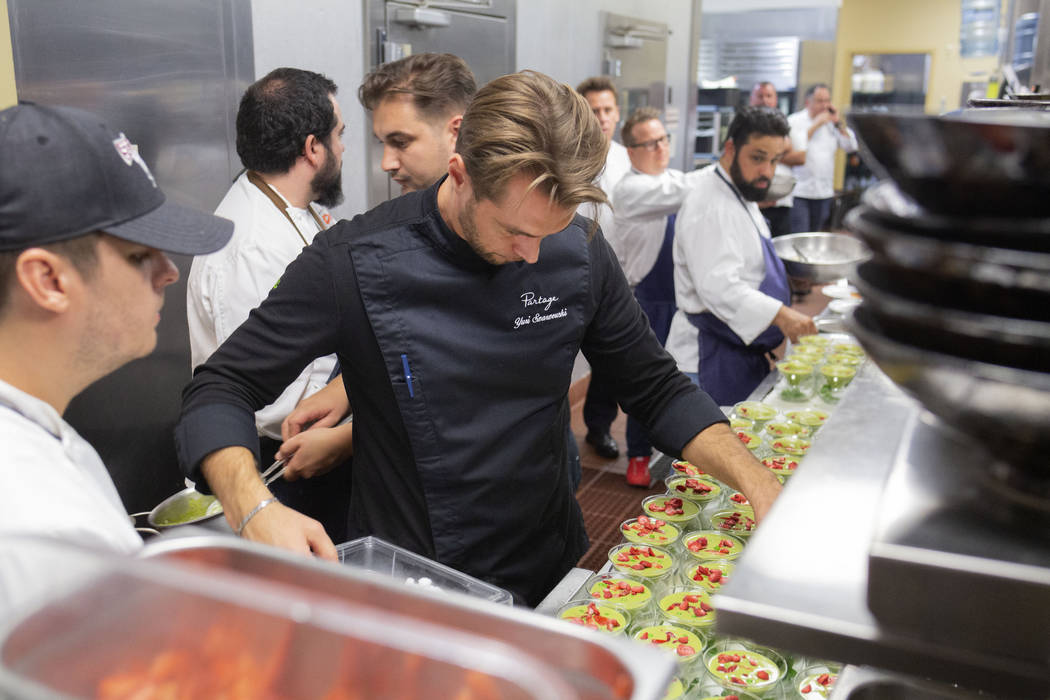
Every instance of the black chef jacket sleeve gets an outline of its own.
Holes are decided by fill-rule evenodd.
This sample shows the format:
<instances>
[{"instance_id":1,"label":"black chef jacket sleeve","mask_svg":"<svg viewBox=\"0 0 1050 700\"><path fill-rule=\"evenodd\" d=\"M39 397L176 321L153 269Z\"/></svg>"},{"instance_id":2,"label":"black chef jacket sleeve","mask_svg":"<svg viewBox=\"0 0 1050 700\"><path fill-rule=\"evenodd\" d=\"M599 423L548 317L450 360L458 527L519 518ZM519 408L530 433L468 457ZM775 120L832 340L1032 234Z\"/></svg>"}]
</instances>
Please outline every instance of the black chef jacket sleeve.
<instances>
[{"instance_id":1,"label":"black chef jacket sleeve","mask_svg":"<svg viewBox=\"0 0 1050 700\"><path fill-rule=\"evenodd\" d=\"M258 462L258 440L254 412L272 402L312 360L335 352L340 319L332 267L333 258L340 253L349 257L345 246L328 246L328 235L322 234L291 263L265 300L207 361L196 369L192 380L183 391L181 416L175 430L176 449L180 465L188 477L203 485L200 463L208 454L227 446L242 446L252 450Z\"/></svg>"},{"instance_id":2,"label":"black chef jacket sleeve","mask_svg":"<svg viewBox=\"0 0 1050 700\"><path fill-rule=\"evenodd\" d=\"M702 430L716 422L726 422L726 418L715 402L679 371L673 359L660 344L629 287L615 254L599 231L589 243L591 263L590 290L594 313L583 340L582 349L594 372L611 383L613 393L626 411L645 426L651 442L662 452L678 457L687 443Z\"/></svg>"}]
</instances>

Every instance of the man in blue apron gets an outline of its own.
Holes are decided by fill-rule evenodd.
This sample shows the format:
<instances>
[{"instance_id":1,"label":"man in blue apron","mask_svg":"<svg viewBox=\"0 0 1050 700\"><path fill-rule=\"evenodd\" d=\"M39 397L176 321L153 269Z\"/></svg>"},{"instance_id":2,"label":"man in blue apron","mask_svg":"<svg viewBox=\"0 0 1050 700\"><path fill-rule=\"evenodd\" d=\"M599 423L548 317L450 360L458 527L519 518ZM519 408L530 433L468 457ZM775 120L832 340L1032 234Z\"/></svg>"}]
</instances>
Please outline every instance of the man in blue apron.
<instances>
[{"instance_id":1,"label":"man in blue apron","mask_svg":"<svg viewBox=\"0 0 1050 700\"><path fill-rule=\"evenodd\" d=\"M252 413L314 357L336 351L356 421L350 536L371 534L508 589L521 601L536 605L584 553L587 541L566 468L567 394L576 353L582 349L589 362L616 379L618 396L662 451L705 464L711 473L745 492L761 519L780 490L775 477L752 457L727 426L717 406L677 370L652 333L606 241L592 221L574 213L578 205L606 198L594 181L604 162L606 143L582 96L541 74L529 72L499 78L481 89L464 116L448 176L431 188L395 199L322 233L288 269L269 297L196 373L186 391L175 443L186 474L204 479L223 501L229 523L247 538L334 559L334 547L317 523L275 501L258 477L255 466Z\"/></svg>"},{"instance_id":2,"label":"man in blue apron","mask_svg":"<svg viewBox=\"0 0 1050 700\"><path fill-rule=\"evenodd\" d=\"M766 107L745 107L738 112L729 128L724 151L718 163L708 167L685 200L677 217L674 254L676 299L678 307L666 346L681 370L697 378L699 384L719 405L731 405L748 397L770 370L769 353L787 337L794 341L801 335L817 332L812 319L790 308L791 295L785 270L773 247L768 226L756 202L763 199L772 179L776 163L788 149L789 124L781 113Z\"/></svg>"}]
</instances>

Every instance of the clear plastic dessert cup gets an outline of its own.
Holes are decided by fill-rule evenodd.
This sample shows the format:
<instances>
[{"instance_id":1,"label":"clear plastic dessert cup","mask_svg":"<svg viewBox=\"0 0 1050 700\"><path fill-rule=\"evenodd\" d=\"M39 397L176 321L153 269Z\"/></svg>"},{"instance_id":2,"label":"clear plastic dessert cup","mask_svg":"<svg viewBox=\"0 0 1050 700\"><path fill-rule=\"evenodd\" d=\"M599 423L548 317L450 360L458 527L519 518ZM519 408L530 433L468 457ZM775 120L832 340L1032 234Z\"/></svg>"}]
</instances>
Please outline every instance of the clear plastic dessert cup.
<instances>
[{"instance_id":1,"label":"clear plastic dessert cup","mask_svg":"<svg viewBox=\"0 0 1050 700\"><path fill-rule=\"evenodd\" d=\"M684 562L679 572L678 579L681 585L703 588L714 594L726 583L730 581L735 564L727 560L710 560L705 562Z\"/></svg>"},{"instance_id":2,"label":"clear plastic dessert cup","mask_svg":"<svg viewBox=\"0 0 1050 700\"><path fill-rule=\"evenodd\" d=\"M771 442L770 446L775 453L800 457L804 456L808 451L812 444L809 439L796 436L786 436L788 437L779 438Z\"/></svg>"},{"instance_id":3,"label":"clear plastic dessert cup","mask_svg":"<svg viewBox=\"0 0 1050 700\"><path fill-rule=\"evenodd\" d=\"M705 504L720 497L723 488L715 480L703 477L690 477L673 474L665 479L665 483L668 495L690 500L698 504Z\"/></svg>"},{"instance_id":4,"label":"clear plastic dessert cup","mask_svg":"<svg viewBox=\"0 0 1050 700\"><path fill-rule=\"evenodd\" d=\"M812 364L797 360L789 359L776 364L782 378L782 387L779 395L784 401L799 402L806 401L812 398L812 380L814 373L814 368Z\"/></svg>"},{"instance_id":5,"label":"clear plastic dessert cup","mask_svg":"<svg viewBox=\"0 0 1050 700\"><path fill-rule=\"evenodd\" d=\"M807 426L788 420L779 420L768 422L763 430L767 440L771 438L777 438L789 435L795 435L803 437L809 437L812 433L811 429Z\"/></svg>"},{"instance_id":6,"label":"clear plastic dessert cup","mask_svg":"<svg viewBox=\"0 0 1050 700\"><path fill-rule=\"evenodd\" d=\"M754 431L754 420L740 416L730 417L730 428L734 430L741 430Z\"/></svg>"},{"instance_id":7,"label":"clear plastic dessert cup","mask_svg":"<svg viewBox=\"0 0 1050 700\"><path fill-rule=\"evenodd\" d=\"M647 582L653 595L661 595L673 582L676 560L669 550L657 547L626 543L617 545L611 548L608 554L609 561L618 571L630 577L635 577Z\"/></svg>"},{"instance_id":8,"label":"clear plastic dessert cup","mask_svg":"<svg viewBox=\"0 0 1050 700\"><path fill-rule=\"evenodd\" d=\"M831 697L834 686L841 668L836 664L819 662L808 665L801 670L793 680L791 691L785 695L792 700L800 699L805 700L825 699Z\"/></svg>"},{"instance_id":9,"label":"clear plastic dessert cup","mask_svg":"<svg viewBox=\"0 0 1050 700\"><path fill-rule=\"evenodd\" d=\"M838 364L855 367L859 367L864 361L864 357L845 353L835 353L827 356L826 361L827 364Z\"/></svg>"},{"instance_id":10,"label":"clear plastic dessert cup","mask_svg":"<svg viewBox=\"0 0 1050 700\"><path fill-rule=\"evenodd\" d=\"M800 457L788 454L777 454L763 458L760 462L772 471L779 477L786 479L795 474L802 461Z\"/></svg>"},{"instance_id":11,"label":"clear plastic dessert cup","mask_svg":"<svg viewBox=\"0 0 1050 700\"><path fill-rule=\"evenodd\" d=\"M742 417L747 418L753 421L755 430L760 430L768 422L777 416L777 409L767 404L757 401L743 401L734 405L731 417Z\"/></svg>"},{"instance_id":12,"label":"clear plastic dessert cup","mask_svg":"<svg viewBox=\"0 0 1050 700\"><path fill-rule=\"evenodd\" d=\"M739 440L754 454L762 453L765 446L762 437L756 432L738 429L734 431Z\"/></svg>"},{"instance_id":13,"label":"clear plastic dessert cup","mask_svg":"<svg viewBox=\"0 0 1050 700\"><path fill-rule=\"evenodd\" d=\"M642 626L650 624L656 619L656 598L652 593L650 583L645 581L640 577L627 576L619 572L593 575L584 585L582 592L594 600L630 613L632 624Z\"/></svg>"},{"instance_id":14,"label":"clear plastic dessert cup","mask_svg":"<svg viewBox=\"0 0 1050 700\"><path fill-rule=\"evenodd\" d=\"M759 697L777 697L788 672L787 663L781 654L769 648L734 640L721 640L709 646L704 655L704 664L707 676L724 689L735 691L745 691Z\"/></svg>"},{"instance_id":15,"label":"clear plastic dessert cup","mask_svg":"<svg viewBox=\"0 0 1050 700\"><path fill-rule=\"evenodd\" d=\"M825 364L820 371L822 381L818 391L822 399L832 403L839 400L843 391L849 384L856 374L856 367L838 364Z\"/></svg>"},{"instance_id":16,"label":"clear plastic dessert cup","mask_svg":"<svg viewBox=\"0 0 1050 700\"><path fill-rule=\"evenodd\" d=\"M711 529L731 534L746 540L752 533L757 525L753 509L749 506L740 506L740 507L716 511L710 517L710 525Z\"/></svg>"},{"instance_id":17,"label":"clear plastic dessert cup","mask_svg":"<svg viewBox=\"0 0 1050 700\"><path fill-rule=\"evenodd\" d=\"M700 507L697 503L680 496L668 494L647 497L641 502L644 513L648 516L662 519L669 523L672 523L682 531L693 529L697 526Z\"/></svg>"},{"instance_id":18,"label":"clear plastic dessert cup","mask_svg":"<svg viewBox=\"0 0 1050 700\"><path fill-rule=\"evenodd\" d=\"M707 473L704 470L684 460L676 460L672 462L672 467L673 471L679 474L692 477L705 475Z\"/></svg>"},{"instance_id":19,"label":"clear plastic dessert cup","mask_svg":"<svg viewBox=\"0 0 1050 700\"><path fill-rule=\"evenodd\" d=\"M661 621L665 624L683 627L692 631L708 643L713 639L716 615L709 591L701 587L677 587L659 599L658 608Z\"/></svg>"},{"instance_id":20,"label":"clear plastic dessert cup","mask_svg":"<svg viewBox=\"0 0 1050 700\"><path fill-rule=\"evenodd\" d=\"M682 700L685 698L686 686L678 676L672 678L661 700Z\"/></svg>"},{"instance_id":21,"label":"clear plastic dessert cup","mask_svg":"<svg viewBox=\"0 0 1050 700\"><path fill-rule=\"evenodd\" d=\"M674 655L679 665L681 675L690 675L690 670L703 661L705 641L690 629L678 625L656 624L641 629L633 635L633 639L639 642L651 644Z\"/></svg>"},{"instance_id":22,"label":"clear plastic dessert cup","mask_svg":"<svg viewBox=\"0 0 1050 700\"><path fill-rule=\"evenodd\" d=\"M643 545L654 545L662 547L672 547L678 540L682 531L676 525L659 518L644 515L624 521L620 526L620 531L625 541Z\"/></svg>"},{"instance_id":23,"label":"clear plastic dessert cup","mask_svg":"<svg viewBox=\"0 0 1050 700\"><path fill-rule=\"evenodd\" d=\"M811 434L815 434L824 424L827 420L829 416L828 412L817 408L804 408L786 412L785 417L790 421L810 428Z\"/></svg>"},{"instance_id":24,"label":"clear plastic dessert cup","mask_svg":"<svg viewBox=\"0 0 1050 700\"><path fill-rule=\"evenodd\" d=\"M744 547L744 541L730 534L716 530L708 529L687 533L681 541L686 554L696 561L709 561L721 559L730 560L735 560L742 554Z\"/></svg>"},{"instance_id":25,"label":"clear plastic dessert cup","mask_svg":"<svg viewBox=\"0 0 1050 700\"><path fill-rule=\"evenodd\" d=\"M832 344L832 340L829 336L820 334L813 334L809 335L800 336L797 344L804 346L814 346L825 349Z\"/></svg>"},{"instance_id":26,"label":"clear plastic dessert cup","mask_svg":"<svg viewBox=\"0 0 1050 700\"><path fill-rule=\"evenodd\" d=\"M836 343L831 346L830 352L834 354L845 354L863 358L865 357L865 353L863 349L860 345L853 343Z\"/></svg>"},{"instance_id":27,"label":"clear plastic dessert cup","mask_svg":"<svg viewBox=\"0 0 1050 700\"><path fill-rule=\"evenodd\" d=\"M630 615L624 610L605 603L587 599L580 599L571 601L561 606L556 615L560 619L599 632L614 635L624 635L630 624Z\"/></svg>"}]
</instances>

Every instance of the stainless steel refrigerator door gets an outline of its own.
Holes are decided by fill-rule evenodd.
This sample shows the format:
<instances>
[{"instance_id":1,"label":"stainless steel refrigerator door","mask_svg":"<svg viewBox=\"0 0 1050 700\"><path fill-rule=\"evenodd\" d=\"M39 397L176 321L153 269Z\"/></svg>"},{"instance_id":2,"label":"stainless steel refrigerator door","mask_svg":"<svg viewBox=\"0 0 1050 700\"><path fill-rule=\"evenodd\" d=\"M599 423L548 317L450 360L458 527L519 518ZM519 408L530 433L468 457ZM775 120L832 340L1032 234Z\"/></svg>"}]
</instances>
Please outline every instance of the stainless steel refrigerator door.
<instances>
[{"instance_id":1,"label":"stainless steel refrigerator door","mask_svg":"<svg viewBox=\"0 0 1050 700\"><path fill-rule=\"evenodd\" d=\"M424 8L422 2L396 2L384 0L369 0L367 7L367 35L366 63L370 71L380 64L410 55L431 52L454 54L464 59L473 71L479 87L497 77L513 72L515 57L515 0L462 0L455 2L428 2ZM381 168L382 145L373 137L368 150L368 207L400 195L400 189Z\"/></svg>"}]
</instances>

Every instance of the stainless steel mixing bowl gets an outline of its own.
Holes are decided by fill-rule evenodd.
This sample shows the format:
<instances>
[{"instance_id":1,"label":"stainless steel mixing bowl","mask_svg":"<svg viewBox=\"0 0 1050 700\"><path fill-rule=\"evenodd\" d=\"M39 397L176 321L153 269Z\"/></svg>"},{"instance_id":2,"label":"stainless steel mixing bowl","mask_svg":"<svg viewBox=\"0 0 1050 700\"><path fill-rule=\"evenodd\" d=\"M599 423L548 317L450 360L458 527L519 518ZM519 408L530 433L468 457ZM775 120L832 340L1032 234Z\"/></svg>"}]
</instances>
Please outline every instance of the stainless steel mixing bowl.
<instances>
[{"instance_id":1,"label":"stainless steel mixing bowl","mask_svg":"<svg viewBox=\"0 0 1050 700\"><path fill-rule=\"evenodd\" d=\"M784 263L788 275L820 284L829 282L849 276L857 264L870 257L870 251L861 240L846 234L820 232L805 232L776 237L772 241L777 254Z\"/></svg>"}]
</instances>

